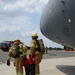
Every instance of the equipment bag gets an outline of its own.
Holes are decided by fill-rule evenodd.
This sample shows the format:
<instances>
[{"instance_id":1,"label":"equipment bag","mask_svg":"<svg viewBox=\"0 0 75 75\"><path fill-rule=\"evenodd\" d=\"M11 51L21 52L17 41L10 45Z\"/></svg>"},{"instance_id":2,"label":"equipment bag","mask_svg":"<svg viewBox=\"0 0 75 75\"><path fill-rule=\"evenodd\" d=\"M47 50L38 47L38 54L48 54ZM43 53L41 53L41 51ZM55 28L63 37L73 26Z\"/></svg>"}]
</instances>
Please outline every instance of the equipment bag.
<instances>
[{"instance_id":1,"label":"equipment bag","mask_svg":"<svg viewBox=\"0 0 75 75\"><path fill-rule=\"evenodd\" d=\"M20 65L25 66L31 64L35 64L34 59L29 56L26 56L26 59L22 61L22 64Z\"/></svg>"}]
</instances>

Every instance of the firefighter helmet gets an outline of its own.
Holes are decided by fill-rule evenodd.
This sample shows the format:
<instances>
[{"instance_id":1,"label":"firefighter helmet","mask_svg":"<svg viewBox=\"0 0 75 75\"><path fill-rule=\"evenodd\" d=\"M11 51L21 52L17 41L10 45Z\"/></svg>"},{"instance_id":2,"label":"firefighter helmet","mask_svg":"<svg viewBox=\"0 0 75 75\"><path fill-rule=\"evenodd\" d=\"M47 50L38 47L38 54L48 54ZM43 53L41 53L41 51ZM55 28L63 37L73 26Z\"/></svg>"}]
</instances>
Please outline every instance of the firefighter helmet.
<instances>
[{"instance_id":1,"label":"firefighter helmet","mask_svg":"<svg viewBox=\"0 0 75 75\"><path fill-rule=\"evenodd\" d=\"M32 36L36 37L37 36L38 38L38 34L37 33L33 33Z\"/></svg>"},{"instance_id":2,"label":"firefighter helmet","mask_svg":"<svg viewBox=\"0 0 75 75\"><path fill-rule=\"evenodd\" d=\"M15 39L14 42L20 42L20 40L19 39Z\"/></svg>"}]
</instances>

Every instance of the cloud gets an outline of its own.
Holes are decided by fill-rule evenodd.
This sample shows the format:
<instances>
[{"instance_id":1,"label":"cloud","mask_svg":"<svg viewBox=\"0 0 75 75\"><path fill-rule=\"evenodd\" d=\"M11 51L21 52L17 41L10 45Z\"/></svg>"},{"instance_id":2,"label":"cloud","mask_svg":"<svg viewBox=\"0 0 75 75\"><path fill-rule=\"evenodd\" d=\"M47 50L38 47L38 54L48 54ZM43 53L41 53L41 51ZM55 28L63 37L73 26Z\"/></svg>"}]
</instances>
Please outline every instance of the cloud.
<instances>
[{"instance_id":1,"label":"cloud","mask_svg":"<svg viewBox=\"0 0 75 75\"><path fill-rule=\"evenodd\" d=\"M21 13L25 12L23 13L30 13L31 14L36 13L40 13L41 12L43 7L47 4L48 0L44 1L46 0L18 0L14 1L13 2L11 1L10 3L6 3L6 4L3 2L1 2L2 4L0 11L1 12L6 13L11 13L12 15L12 12L16 12L19 11L18 14L19 12ZM4 0L3 0L3 1L7 2ZM9 1L10 0L8 0L8 1ZM9 15L10 14L8 14L8 15ZM17 14L16 13L16 15L17 15Z\"/></svg>"},{"instance_id":2,"label":"cloud","mask_svg":"<svg viewBox=\"0 0 75 75\"><path fill-rule=\"evenodd\" d=\"M4 25L6 26L0 26L0 32L5 32L8 31L6 32L11 31L12 32L20 29L20 27L14 26L10 26Z\"/></svg>"},{"instance_id":3,"label":"cloud","mask_svg":"<svg viewBox=\"0 0 75 75\"><path fill-rule=\"evenodd\" d=\"M31 33L35 33L33 32L38 33L39 33L38 29L33 29L35 30L28 29L30 30L25 31L27 32L23 32L22 31L21 36L26 36L27 37L31 35L33 34Z\"/></svg>"},{"instance_id":4,"label":"cloud","mask_svg":"<svg viewBox=\"0 0 75 75\"><path fill-rule=\"evenodd\" d=\"M27 26L31 25L30 18L31 20L31 17L25 16L18 16L13 18L3 17L5 18L0 17L0 32L8 31L13 32L19 30L19 31L26 30L27 30Z\"/></svg>"},{"instance_id":5,"label":"cloud","mask_svg":"<svg viewBox=\"0 0 75 75\"><path fill-rule=\"evenodd\" d=\"M16 31L18 28L20 31L21 28L26 29L27 24L28 25L32 25L32 28L34 26L32 22L35 20L31 17L34 17L34 16L30 15L31 14L35 14L35 16L35 18L39 13L40 15L40 11L41 12L43 7L46 3L47 2L49 1L47 0L48 1L42 0L1 0L0 3L0 25L2 28L0 31L7 31L5 30L12 31ZM13 28L15 29L12 29Z\"/></svg>"},{"instance_id":6,"label":"cloud","mask_svg":"<svg viewBox=\"0 0 75 75\"><path fill-rule=\"evenodd\" d=\"M29 25L31 26L31 24L33 28L34 26L32 22L34 21L34 18L33 20L34 16L30 15L31 14L35 14L35 16L36 17L39 13L40 16L40 12L41 12L43 7L48 1L49 0L44 1L46 0L1 0L0 3L0 25L2 28L0 31L4 31L8 30L9 31L13 31L11 32L18 30L16 29L20 30L21 28L26 29L26 26ZM36 24L38 21L37 19L37 21Z\"/></svg>"},{"instance_id":7,"label":"cloud","mask_svg":"<svg viewBox=\"0 0 75 75\"><path fill-rule=\"evenodd\" d=\"M15 2L15 0L14 0L0 0L3 2L8 2L6 3ZM16 1L17 1L18 0L16 0Z\"/></svg>"},{"instance_id":8,"label":"cloud","mask_svg":"<svg viewBox=\"0 0 75 75\"><path fill-rule=\"evenodd\" d=\"M31 35L32 32L30 31L26 32L21 33L21 36L26 36L26 37L30 35Z\"/></svg>"}]
</instances>

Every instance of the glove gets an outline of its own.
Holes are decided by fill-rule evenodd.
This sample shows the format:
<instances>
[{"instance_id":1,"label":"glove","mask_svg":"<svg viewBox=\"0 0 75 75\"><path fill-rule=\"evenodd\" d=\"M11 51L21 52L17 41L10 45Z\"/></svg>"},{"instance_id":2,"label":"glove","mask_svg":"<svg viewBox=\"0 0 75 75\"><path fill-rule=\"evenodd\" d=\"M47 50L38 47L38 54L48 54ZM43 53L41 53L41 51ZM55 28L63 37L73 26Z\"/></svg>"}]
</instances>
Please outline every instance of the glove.
<instances>
[{"instance_id":1,"label":"glove","mask_svg":"<svg viewBox=\"0 0 75 75\"><path fill-rule=\"evenodd\" d=\"M10 66L10 62L11 61L7 60L7 65Z\"/></svg>"}]
</instances>

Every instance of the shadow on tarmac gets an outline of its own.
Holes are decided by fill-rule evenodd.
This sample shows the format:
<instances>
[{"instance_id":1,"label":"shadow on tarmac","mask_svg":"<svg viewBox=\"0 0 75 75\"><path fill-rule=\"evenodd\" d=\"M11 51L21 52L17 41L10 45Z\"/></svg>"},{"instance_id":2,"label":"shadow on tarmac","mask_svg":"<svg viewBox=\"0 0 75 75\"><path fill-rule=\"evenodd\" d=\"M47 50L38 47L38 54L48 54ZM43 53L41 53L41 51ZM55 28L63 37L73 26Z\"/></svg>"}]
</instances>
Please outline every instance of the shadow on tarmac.
<instances>
[{"instance_id":1,"label":"shadow on tarmac","mask_svg":"<svg viewBox=\"0 0 75 75\"><path fill-rule=\"evenodd\" d=\"M55 67L67 75L75 75L75 66L62 65L58 65Z\"/></svg>"}]
</instances>

